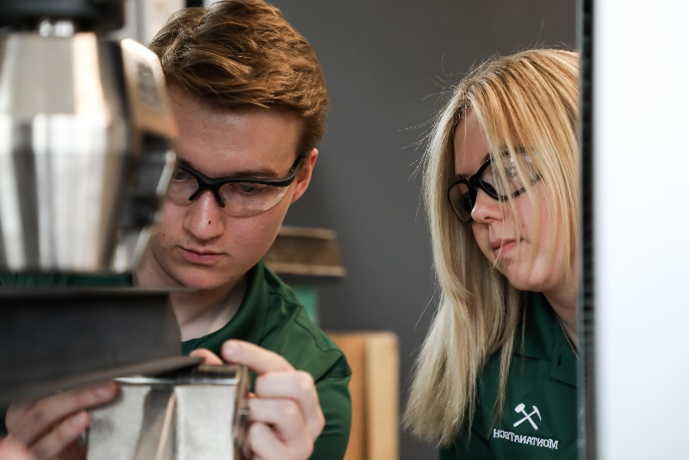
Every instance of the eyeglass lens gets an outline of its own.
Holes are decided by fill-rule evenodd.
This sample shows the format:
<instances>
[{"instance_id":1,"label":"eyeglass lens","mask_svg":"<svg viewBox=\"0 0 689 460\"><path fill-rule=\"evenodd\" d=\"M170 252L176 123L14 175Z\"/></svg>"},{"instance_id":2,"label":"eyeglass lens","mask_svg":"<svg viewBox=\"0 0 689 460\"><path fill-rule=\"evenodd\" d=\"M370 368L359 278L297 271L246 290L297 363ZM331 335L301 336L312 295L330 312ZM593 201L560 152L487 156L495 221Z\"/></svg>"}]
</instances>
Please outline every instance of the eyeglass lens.
<instances>
[{"instance_id":1,"label":"eyeglass lens","mask_svg":"<svg viewBox=\"0 0 689 460\"><path fill-rule=\"evenodd\" d=\"M501 174L496 175L490 159L485 162L473 176L455 181L448 189L448 198L453 209L461 221L467 223L472 220L471 214L476 202L478 189L482 190L493 199L502 201L507 200L509 196L516 197L526 190L525 185L515 160L512 155L503 155L504 168ZM534 172L528 157L522 156L521 167L527 170L534 183L540 177Z\"/></svg>"},{"instance_id":2,"label":"eyeglass lens","mask_svg":"<svg viewBox=\"0 0 689 460\"><path fill-rule=\"evenodd\" d=\"M187 166L176 166L165 197L172 202L179 205L188 205L197 198L206 190L211 190L218 205L226 214L237 217L245 217L255 215L270 209L279 203L285 195L289 186L296 177L297 170L303 156L299 156L293 165L287 177L275 180L267 179L226 177L222 178L210 178Z\"/></svg>"}]
</instances>

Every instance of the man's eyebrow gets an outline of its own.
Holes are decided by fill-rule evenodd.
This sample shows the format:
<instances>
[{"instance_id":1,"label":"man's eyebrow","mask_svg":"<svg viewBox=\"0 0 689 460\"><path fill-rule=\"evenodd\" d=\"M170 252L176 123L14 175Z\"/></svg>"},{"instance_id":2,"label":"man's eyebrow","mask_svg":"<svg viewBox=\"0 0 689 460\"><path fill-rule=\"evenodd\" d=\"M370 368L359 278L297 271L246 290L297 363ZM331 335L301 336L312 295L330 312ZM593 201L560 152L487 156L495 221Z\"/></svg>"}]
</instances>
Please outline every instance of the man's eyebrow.
<instances>
[{"instance_id":1,"label":"man's eyebrow","mask_svg":"<svg viewBox=\"0 0 689 460\"><path fill-rule=\"evenodd\" d=\"M230 174L214 174L216 173L209 174L209 171L202 171L197 168L190 162L186 160L178 160L178 164L198 171L210 178L221 178L225 177L240 178L257 178L266 179L279 178L278 172L273 169L265 167L261 168L250 169L235 171Z\"/></svg>"}]
</instances>

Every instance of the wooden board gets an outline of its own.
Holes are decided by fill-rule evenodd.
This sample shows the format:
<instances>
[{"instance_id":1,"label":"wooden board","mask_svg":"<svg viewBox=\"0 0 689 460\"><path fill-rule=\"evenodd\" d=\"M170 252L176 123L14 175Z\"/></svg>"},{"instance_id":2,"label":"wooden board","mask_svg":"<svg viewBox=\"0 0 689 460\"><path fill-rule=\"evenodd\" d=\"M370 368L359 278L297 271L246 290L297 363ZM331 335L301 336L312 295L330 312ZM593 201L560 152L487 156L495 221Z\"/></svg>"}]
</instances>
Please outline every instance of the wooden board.
<instances>
[{"instance_id":1,"label":"wooden board","mask_svg":"<svg viewBox=\"0 0 689 460\"><path fill-rule=\"evenodd\" d=\"M398 448L399 438L399 348L397 335L387 331L370 331L372 332L329 333L330 337L345 353L353 373L350 388L352 400L352 428L345 460L397 460L399 456Z\"/></svg>"}]
</instances>

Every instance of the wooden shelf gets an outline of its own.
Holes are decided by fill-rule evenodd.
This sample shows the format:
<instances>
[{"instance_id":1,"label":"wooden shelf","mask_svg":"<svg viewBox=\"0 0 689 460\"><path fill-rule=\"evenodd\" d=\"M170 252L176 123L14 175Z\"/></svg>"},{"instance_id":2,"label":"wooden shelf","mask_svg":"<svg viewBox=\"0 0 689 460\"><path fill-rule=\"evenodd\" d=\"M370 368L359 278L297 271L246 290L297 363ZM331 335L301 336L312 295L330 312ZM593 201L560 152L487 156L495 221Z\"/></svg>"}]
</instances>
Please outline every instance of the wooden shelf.
<instances>
[{"instance_id":1,"label":"wooden shelf","mask_svg":"<svg viewBox=\"0 0 689 460\"><path fill-rule=\"evenodd\" d=\"M282 226L276 240L264 258L266 265L278 274L324 277L342 277L346 275L346 270L341 263L341 254L336 239L336 233L331 230L316 228Z\"/></svg>"}]
</instances>

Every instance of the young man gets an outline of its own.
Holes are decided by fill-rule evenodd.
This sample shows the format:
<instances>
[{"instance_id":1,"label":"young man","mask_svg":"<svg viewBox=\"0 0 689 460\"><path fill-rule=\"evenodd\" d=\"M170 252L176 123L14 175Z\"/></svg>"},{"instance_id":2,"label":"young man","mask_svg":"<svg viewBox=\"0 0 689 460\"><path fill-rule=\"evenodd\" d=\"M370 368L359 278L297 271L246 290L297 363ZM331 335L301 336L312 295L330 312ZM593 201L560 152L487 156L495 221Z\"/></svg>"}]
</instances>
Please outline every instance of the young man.
<instances>
[{"instance_id":1,"label":"young man","mask_svg":"<svg viewBox=\"0 0 689 460\"><path fill-rule=\"evenodd\" d=\"M217 2L210 9L190 8L175 14L149 45L161 60L179 133L178 162L158 223L141 266L133 276L132 283L143 287L194 288L171 294L171 302L181 329L184 352L204 356L209 363L227 361L249 365L258 375L251 404L252 425L249 434L250 454L264 459L336 459L345 456L352 414L348 387L351 372L341 351L313 324L291 290L260 261L274 241L288 209L307 189L318 153L315 147L325 129L328 95L320 65L309 43L285 21L279 10L259 0ZM19 440L41 458L80 452L73 442L89 424L85 409L112 400L117 389L113 383L71 390L31 403L14 403L6 418L10 439Z\"/></svg>"}]
</instances>

